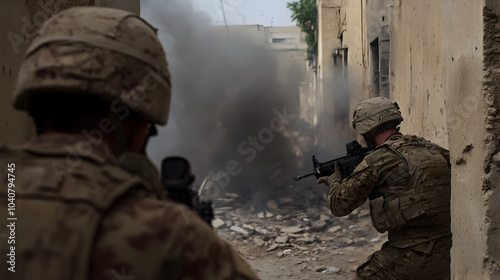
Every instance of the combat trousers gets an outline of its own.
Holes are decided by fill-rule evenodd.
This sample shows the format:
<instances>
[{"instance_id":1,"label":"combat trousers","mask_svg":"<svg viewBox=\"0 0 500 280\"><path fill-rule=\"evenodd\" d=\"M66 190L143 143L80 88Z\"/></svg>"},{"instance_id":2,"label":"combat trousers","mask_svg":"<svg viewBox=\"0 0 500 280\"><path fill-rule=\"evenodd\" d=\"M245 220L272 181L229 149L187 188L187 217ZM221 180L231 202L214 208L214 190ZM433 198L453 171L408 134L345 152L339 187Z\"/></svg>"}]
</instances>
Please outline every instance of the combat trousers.
<instances>
[{"instance_id":1,"label":"combat trousers","mask_svg":"<svg viewBox=\"0 0 500 280\"><path fill-rule=\"evenodd\" d=\"M450 280L450 251L452 243L451 236L435 240L435 242L429 253L420 252L409 248L402 249L391 246L386 242L381 249L370 256L367 261L358 268L354 280Z\"/></svg>"}]
</instances>

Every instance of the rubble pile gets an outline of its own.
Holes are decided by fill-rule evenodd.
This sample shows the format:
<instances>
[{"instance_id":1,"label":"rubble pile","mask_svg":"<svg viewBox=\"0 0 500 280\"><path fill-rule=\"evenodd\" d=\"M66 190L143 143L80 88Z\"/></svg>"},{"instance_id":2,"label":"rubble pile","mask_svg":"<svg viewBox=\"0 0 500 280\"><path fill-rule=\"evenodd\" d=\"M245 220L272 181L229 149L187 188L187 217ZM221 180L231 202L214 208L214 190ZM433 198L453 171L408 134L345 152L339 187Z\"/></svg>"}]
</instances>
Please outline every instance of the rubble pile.
<instances>
[{"instance_id":1,"label":"rubble pile","mask_svg":"<svg viewBox=\"0 0 500 280\"><path fill-rule=\"evenodd\" d=\"M378 233L372 227L368 207L365 205L343 218L334 217L329 211L326 196L313 198L314 194L310 196L303 194L296 196L292 193L287 195L267 194L267 200L264 195L258 196L261 200L251 199L232 193L226 193L214 199L215 217L212 224L218 234L230 241L244 257L250 260L259 259L263 257L276 258L285 258L294 257L294 264L301 266L301 271L306 270L329 274L341 274L346 271L352 271L363 259L354 259L350 257L352 250L359 250L366 257L369 252L381 247L382 243L386 240L386 236ZM333 255L345 255L343 265L330 265L327 258Z\"/></svg>"}]
</instances>

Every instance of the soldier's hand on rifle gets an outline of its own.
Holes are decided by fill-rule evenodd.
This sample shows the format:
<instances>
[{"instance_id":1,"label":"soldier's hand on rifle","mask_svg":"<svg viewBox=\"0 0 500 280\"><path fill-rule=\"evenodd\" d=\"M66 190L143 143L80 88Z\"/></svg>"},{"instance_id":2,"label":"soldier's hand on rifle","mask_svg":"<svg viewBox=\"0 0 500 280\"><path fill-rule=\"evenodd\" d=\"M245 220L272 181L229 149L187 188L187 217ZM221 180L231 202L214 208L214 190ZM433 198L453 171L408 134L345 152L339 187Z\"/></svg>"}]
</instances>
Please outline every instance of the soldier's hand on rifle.
<instances>
[{"instance_id":1,"label":"soldier's hand on rifle","mask_svg":"<svg viewBox=\"0 0 500 280\"><path fill-rule=\"evenodd\" d=\"M342 182L342 174L340 170L339 166L337 162L335 162L334 165L335 165L335 169L334 173L330 176L326 176L320 177L317 181L318 184L324 184L330 187L336 182Z\"/></svg>"},{"instance_id":2,"label":"soldier's hand on rifle","mask_svg":"<svg viewBox=\"0 0 500 280\"><path fill-rule=\"evenodd\" d=\"M342 183L342 174L340 168L337 161L336 163L335 161L335 170L333 174L329 177L328 182L329 186L332 186L334 182Z\"/></svg>"},{"instance_id":3,"label":"soldier's hand on rifle","mask_svg":"<svg viewBox=\"0 0 500 280\"><path fill-rule=\"evenodd\" d=\"M328 183L329 176L325 176L323 177L319 177L321 178L317 179L317 184L323 184L327 186L329 186Z\"/></svg>"}]
</instances>

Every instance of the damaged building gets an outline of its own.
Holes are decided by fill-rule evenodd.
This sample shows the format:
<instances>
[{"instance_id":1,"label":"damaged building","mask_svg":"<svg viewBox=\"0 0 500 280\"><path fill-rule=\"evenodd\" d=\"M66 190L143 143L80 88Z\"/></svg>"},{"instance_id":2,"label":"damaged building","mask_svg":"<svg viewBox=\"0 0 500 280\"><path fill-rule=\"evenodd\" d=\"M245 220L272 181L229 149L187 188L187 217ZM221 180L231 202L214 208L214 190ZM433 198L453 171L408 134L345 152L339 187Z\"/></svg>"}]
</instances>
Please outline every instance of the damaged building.
<instances>
[{"instance_id":1,"label":"damaged building","mask_svg":"<svg viewBox=\"0 0 500 280\"><path fill-rule=\"evenodd\" d=\"M342 132L345 142L354 137L349 122L355 106L362 100L370 97L381 96L391 98L400 105L404 119L401 129L404 133L420 135L450 150L452 165L452 225L453 237L452 260L452 279L500 279L500 236L499 143L499 110L500 55L500 5L499 1L431 0L413 1L391 0L358 1L336 0L318 0L318 51L315 68L317 72L317 90L312 92L316 98L322 100L320 130L331 129ZM328 118L335 118L336 122L332 125Z\"/></svg>"}]
</instances>

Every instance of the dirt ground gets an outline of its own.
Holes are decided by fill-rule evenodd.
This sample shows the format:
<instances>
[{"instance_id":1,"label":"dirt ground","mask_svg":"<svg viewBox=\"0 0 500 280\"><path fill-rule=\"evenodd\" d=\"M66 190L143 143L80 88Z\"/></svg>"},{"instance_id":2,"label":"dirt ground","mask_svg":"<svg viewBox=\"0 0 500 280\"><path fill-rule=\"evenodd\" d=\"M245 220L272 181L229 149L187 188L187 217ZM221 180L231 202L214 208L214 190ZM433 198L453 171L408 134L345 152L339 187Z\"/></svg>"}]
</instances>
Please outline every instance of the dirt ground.
<instances>
[{"instance_id":1,"label":"dirt ground","mask_svg":"<svg viewBox=\"0 0 500 280\"><path fill-rule=\"evenodd\" d=\"M380 234L372 227L368 208L366 204L349 215L341 218L335 217L329 212L325 195L287 192L287 195L273 194L261 195L258 204L253 200L246 199L236 194L227 193L214 200L215 218L212 223L221 237L229 241L250 264L259 277L265 280L272 279L351 279L354 275L356 268L366 260L369 255L380 248L387 238L385 234Z\"/></svg>"}]
</instances>

